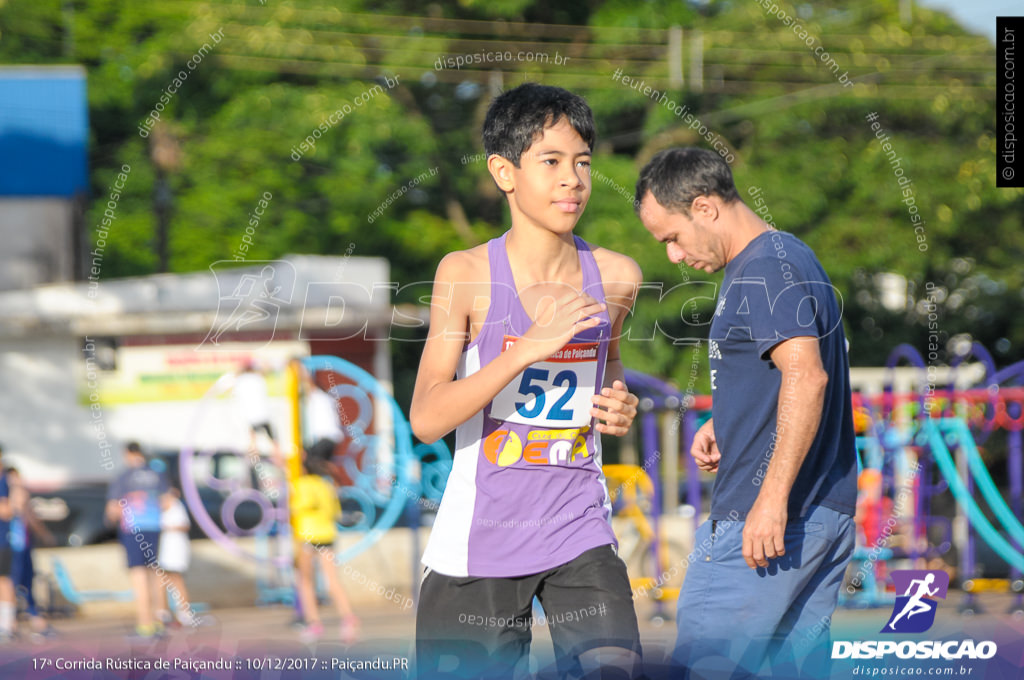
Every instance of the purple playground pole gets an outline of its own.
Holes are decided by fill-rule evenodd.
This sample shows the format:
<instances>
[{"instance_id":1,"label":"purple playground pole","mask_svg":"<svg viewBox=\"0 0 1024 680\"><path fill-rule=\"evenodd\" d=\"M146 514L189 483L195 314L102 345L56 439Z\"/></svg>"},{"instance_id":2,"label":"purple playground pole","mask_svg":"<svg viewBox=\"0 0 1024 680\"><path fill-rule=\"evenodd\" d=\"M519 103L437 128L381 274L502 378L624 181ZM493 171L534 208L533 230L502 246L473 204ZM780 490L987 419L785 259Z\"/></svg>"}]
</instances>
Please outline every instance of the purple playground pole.
<instances>
[{"instance_id":1,"label":"purple playground pole","mask_svg":"<svg viewBox=\"0 0 1024 680\"><path fill-rule=\"evenodd\" d=\"M1008 463L1010 478L1010 494L1011 508L1018 519L1022 519L1022 502L1024 479L1024 454L1022 450L1022 432L1009 422L1006 426L1009 458ZM989 386L998 386L1002 384L1019 386L1024 379L1024 361L1019 361L999 371L988 380ZM1024 404L1018 401L1008 401L1006 405L1006 416L1015 420L1023 415ZM1015 614L1024 610L1024 598L1019 591L1009 611ZM1023 576L1011 568L1011 585L1017 585ZM994 401L997 390L990 390ZM1020 550L1020 546L1014 541L1014 546Z\"/></svg>"},{"instance_id":2,"label":"purple playground pole","mask_svg":"<svg viewBox=\"0 0 1024 680\"><path fill-rule=\"evenodd\" d=\"M994 359L981 343L974 341L967 353L954 357L950 363L952 369L956 372L960 371L960 366L969 359L973 357L979 360L985 367L985 376L982 382L990 382L996 371ZM967 530L967 541L963 561L965 577L969 579L975 577L976 565L976 537L972 525L968 521ZM980 611L980 606L976 603L975 593L968 593L961 608L973 611ZM966 483L968 494L973 497L974 489L973 476L965 469ZM956 400L957 389L955 373L949 384L952 396L951 403Z\"/></svg>"},{"instance_id":3,"label":"purple playground pole","mask_svg":"<svg viewBox=\"0 0 1024 680\"><path fill-rule=\"evenodd\" d=\"M652 513L655 533L655 545L658 539L658 520L661 510L661 485L659 461L662 454L658 451L659 443L659 436L657 424L657 412L652 409L644 411L642 418L643 468L653 482L654 493Z\"/></svg>"},{"instance_id":4,"label":"purple playground pole","mask_svg":"<svg viewBox=\"0 0 1024 680\"><path fill-rule=\"evenodd\" d=\"M968 529L964 563L965 567L965 576L972 579L976 574L976 557L975 538L974 531ZM973 498L974 492L974 485L973 478L969 472L965 475L968 495Z\"/></svg>"},{"instance_id":5,"label":"purple playground pole","mask_svg":"<svg viewBox=\"0 0 1024 680\"><path fill-rule=\"evenodd\" d=\"M654 488L654 512L652 513L656 520L660 512L661 483L658 464L660 456L658 449L659 440L657 422L657 413L653 410L648 410L642 414L642 439L644 452L643 459L643 468L652 479Z\"/></svg>"},{"instance_id":6,"label":"purple playground pole","mask_svg":"<svg viewBox=\"0 0 1024 680\"><path fill-rule=\"evenodd\" d=\"M925 360L917 349L911 345L904 343L894 348L887 359L885 368L888 372L896 368L902 358L907 360L911 365L924 371L927 367ZM895 398L893 392L893 383L888 380L883 386L882 414L884 419L890 420L892 416L892 410L891 406L895 406ZM924 412L925 396L923 392L919 396L918 401L920 412ZM891 376L891 372L886 375Z\"/></svg>"},{"instance_id":7,"label":"purple playground pole","mask_svg":"<svg viewBox=\"0 0 1024 680\"><path fill-rule=\"evenodd\" d=\"M1022 485L1024 473L1024 467L1022 463L1022 430L1011 430L1008 434L1009 459L1008 463L1010 482L1010 493L1011 505L1015 515L1020 519L1022 515L1022 496L1024 492ZM1019 550L1023 547L1015 543L1015 547ZM1014 568L1014 573L1019 576L1019 572Z\"/></svg>"},{"instance_id":8,"label":"purple playground pole","mask_svg":"<svg viewBox=\"0 0 1024 680\"><path fill-rule=\"evenodd\" d=\"M659 553L660 534L661 492L660 488L661 484L659 462L659 435L657 423L657 413L654 409L654 404L648 399L643 399L640 406L643 411L641 426L641 437L643 452L643 469L653 481L654 495L652 502L652 522L654 534L650 549L655 570L654 577L658 577L661 566L658 559ZM656 599L658 616L662 615L662 602Z\"/></svg>"},{"instance_id":9,"label":"purple playground pole","mask_svg":"<svg viewBox=\"0 0 1024 680\"><path fill-rule=\"evenodd\" d=\"M948 489L948 485L941 475L933 483L933 466L931 457L922 454L918 461L920 466L918 473L918 501L916 505L916 510L914 527L915 547L919 539L927 536L927 530L931 523L930 511L932 498L938 496ZM927 548L924 554L928 555Z\"/></svg>"},{"instance_id":10,"label":"purple playground pole","mask_svg":"<svg viewBox=\"0 0 1024 680\"><path fill-rule=\"evenodd\" d=\"M697 429L696 425L697 415L694 409L689 409L684 417L683 454L686 460L687 478L687 501L694 509L693 525L695 534L699 524L699 520L702 509L701 487L698 468L695 460L689 453Z\"/></svg>"},{"instance_id":11,"label":"purple playground pole","mask_svg":"<svg viewBox=\"0 0 1024 680\"><path fill-rule=\"evenodd\" d=\"M926 485L927 478L922 479L918 477L918 492L912 531L913 537L911 544L910 558L915 562L919 554L918 546L920 537L926 534L926 528L924 522L924 513L928 506L927 502L928 496ZM917 349L911 345L904 343L894 348L887 359L886 364L887 371L892 371L903 358L914 367L925 371L927 367L925 360ZM895 407L895 400L892 381L887 380L883 388L882 416L887 421L892 421ZM918 418L925 418L925 396L923 391L918 397ZM923 465L919 475L925 470Z\"/></svg>"},{"instance_id":12,"label":"purple playground pole","mask_svg":"<svg viewBox=\"0 0 1024 680\"><path fill-rule=\"evenodd\" d=\"M1014 514L1019 520L1022 516L1022 495L1024 495L1024 478L1024 467L1022 463L1022 430L1009 430L1008 437L1009 458L1008 462L1010 482L1010 498ZM1011 609L1012 612L1024 610L1024 594L1018 591ZM1010 576L1011 584L1021 579L1021 572L1011 567ZM1019 551L1022 547L1014 540L1013 546ZM1018 409L1024 409L1024 405L1017 403ZM1011 405L1007 404L1008 412Z\"/></svg>"},{"instance_id":13,"label":"purple playground pole","mask_svg":"<svg viewBox=\"0 0 1024 680\"><path fill-rule=\"evenodd\" d=\"M918 548L922 536L926 536L927 516L930 505L931 479L931 460L923 455L918 460L919 468L915 481L917 488L915 513L913 521L911 549L910 557L916 568L916 561L920 554Z\"/></svg>"}]
</instances>

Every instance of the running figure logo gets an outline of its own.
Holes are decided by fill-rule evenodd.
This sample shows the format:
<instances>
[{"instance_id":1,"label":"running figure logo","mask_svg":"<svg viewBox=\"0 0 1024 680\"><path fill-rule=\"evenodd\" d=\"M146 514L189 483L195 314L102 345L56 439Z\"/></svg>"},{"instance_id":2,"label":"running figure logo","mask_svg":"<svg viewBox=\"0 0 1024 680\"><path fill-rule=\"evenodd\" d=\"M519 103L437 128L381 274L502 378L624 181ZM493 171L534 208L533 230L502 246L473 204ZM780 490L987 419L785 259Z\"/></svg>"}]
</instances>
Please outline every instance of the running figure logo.
<instances>
[{"instance_id":1,"label":"running figure logo","mask_svg":"<svg viewBox=\"0 0 1024 680\"><path fill-rule=\"evenodd\" d=\"M946 599L949 582L949 573L939 570L896 570L891 573L897 593L904 593L896 598L892 616L880 632L889 633L920 633L926 631L933 625L937 606L936 598Z\"/></svg>"},{"instance_id":2,"label":"running figure logo","mask_svg":"<svg viewBox=\"0 0 1024 680\"><path fill-rule=\"evenodd\" d=\"M267 330L268 325L272 336L275 331L282 305L291 303L294 291L296 274L290 262L279 261L255 263L263 265L257 274L250 273L253 269L229 268L232 262L224 261L226 267L220 268L221 261L210 266L216 277L220 294L217 315L208 334L201 345L205 345L207 349L216 349L222 342L229 340L224 335L230 336L241 331Z\"/></svg>"}]
</instances>

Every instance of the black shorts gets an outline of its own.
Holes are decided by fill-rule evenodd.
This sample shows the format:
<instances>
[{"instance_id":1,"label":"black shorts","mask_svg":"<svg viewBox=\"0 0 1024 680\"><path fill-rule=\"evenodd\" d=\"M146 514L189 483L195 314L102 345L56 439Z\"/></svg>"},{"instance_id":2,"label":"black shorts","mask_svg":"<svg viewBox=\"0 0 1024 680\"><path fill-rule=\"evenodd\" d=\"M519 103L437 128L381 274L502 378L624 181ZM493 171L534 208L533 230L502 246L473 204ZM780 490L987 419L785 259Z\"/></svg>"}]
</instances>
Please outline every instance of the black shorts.
<instances>
[{"instance_id":1,"label":"black shorts","mask_svg":"<svg viewBox=\"0 0 1024 680\"><path fill-rule=\"evenodd\" d=\"M609 544L587 551L568 563L538 574L511 578L453 577L430 571L422 583L416 621L417 674L419 678L508 678L525 671L532 635L532 602L535 595L544 609L544 620L535 622L549 627L560 675L583 675L578 658L583 652L600 647L619 647L641 653L638 625L626 567Z\"/></svg>"},{"instance_id":2,"label":"black shorts","mask_svg":"<svg viewBox=\"0 0 1024 680\"><path fill-rule=\"evenodd\" d=\"M13 552L9 545L0 546L0 577L9 577L12 572Z\"/></svg>"},{"instance_id":3,"label":"black shorts","mask_svg":"<svg viewBox=\"0 0 1024 680\"><path fill-rule=\"evenodd\" d=\"M330 439L324 438L317 441L307 452L310 460L330 461L333 457L337 442Z\"/></svg>"},{"instance_id":4,"label":"black shorts","mask_svg":"<svg viewBox=\"0 0 1024 680\"><path fill-rule=\"evenodd\" d=\"M325 542L317 542L311 541L307 544L319 552L325 550L333 550L335 546L335 541Z\"/></svg>"},{"instance_id":5,"label":"black shorts","mask_svg":"<svg viewBox=\"0 0 1024 680\"><path fill-rule=\"evenodd\" d=\"M273 430L269 422L264 422L256 424L251 424L250 427L251 431L255 434L258 434L262 429L270 439L274 440Z\"/></svg>"}]
</instances>

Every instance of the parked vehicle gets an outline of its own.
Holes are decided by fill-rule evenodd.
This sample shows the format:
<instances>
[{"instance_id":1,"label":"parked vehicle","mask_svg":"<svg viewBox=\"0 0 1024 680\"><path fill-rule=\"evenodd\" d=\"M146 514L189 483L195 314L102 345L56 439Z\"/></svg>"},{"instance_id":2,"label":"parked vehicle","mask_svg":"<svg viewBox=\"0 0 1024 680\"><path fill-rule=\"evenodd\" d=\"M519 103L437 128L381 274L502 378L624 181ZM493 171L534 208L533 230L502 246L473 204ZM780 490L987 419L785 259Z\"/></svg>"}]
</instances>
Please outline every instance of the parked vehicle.
<instances>
[{"instance_id":1,"label":"parked vehicle","mask_svg":"<svg viewBox=\"0 0 1024 680\"><path fill-rule=\"evenodd\" d=\"M116 539L116 527L106 524L104 514L108 484L91 483L71 486L49 491L33 491L32 508L53 534L59 546L81 546ZM220 479L238 478L240 484L247 484L253 488L259 488L255 472L244 458L233 452L218 452L209 457L209 467L202 471ZM211 488L200 479L197 488L204 509L220 528L225 529L221 513L228 492ZM163 468L172 484L180 488L179 451L158 451L150 456L150 465ZM248 529L257 525L261 518L260 510L254 503L240 503L235 510L235 522L241 529ZM205 534L194 519L193 508L188 508L192 525L190 532L191 538L204 538Z\"/></svg>"}]
</instances>

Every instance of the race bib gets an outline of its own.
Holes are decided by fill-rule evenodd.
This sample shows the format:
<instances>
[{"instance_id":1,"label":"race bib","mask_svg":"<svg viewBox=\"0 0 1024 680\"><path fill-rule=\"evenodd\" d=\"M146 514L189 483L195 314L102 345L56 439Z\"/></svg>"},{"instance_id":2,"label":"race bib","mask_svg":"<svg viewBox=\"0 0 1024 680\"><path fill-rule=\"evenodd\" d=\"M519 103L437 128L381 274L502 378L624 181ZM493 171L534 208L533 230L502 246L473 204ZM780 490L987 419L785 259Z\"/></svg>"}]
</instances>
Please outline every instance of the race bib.
<instances>
[{"instance_id":1,"label":"race bib","mask_svg":"<svg viewBox=\"0 0 1024 680\"><path fill-rule=\"evenodd\" d=\"M550 428L579 427L590 423L591 398L596 392L599 342L585 342L568 344L546 360L532 364L522 372L493 399L490 412L492 418L513 423ZM509 349L519 338L505 336L502 351Z\"/></svg>"}]
</instances>

